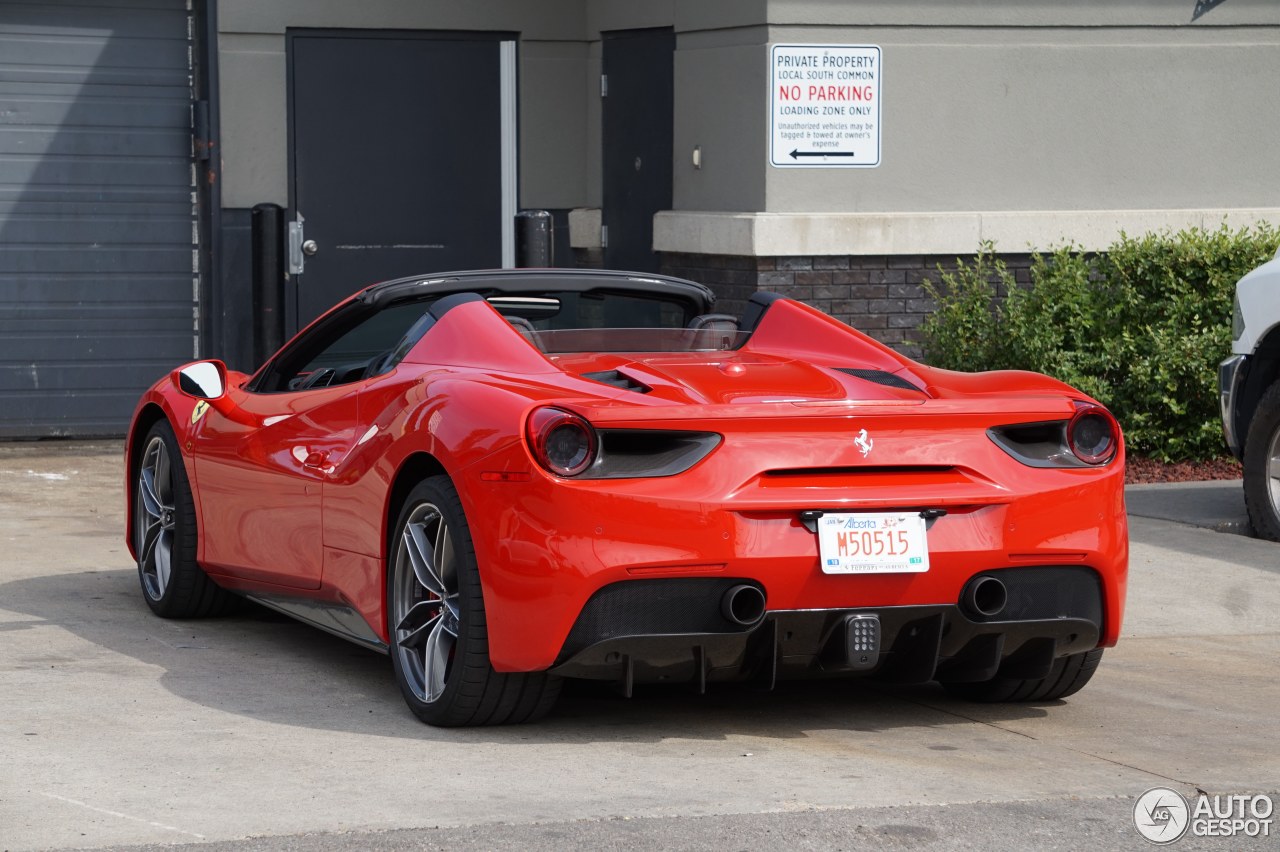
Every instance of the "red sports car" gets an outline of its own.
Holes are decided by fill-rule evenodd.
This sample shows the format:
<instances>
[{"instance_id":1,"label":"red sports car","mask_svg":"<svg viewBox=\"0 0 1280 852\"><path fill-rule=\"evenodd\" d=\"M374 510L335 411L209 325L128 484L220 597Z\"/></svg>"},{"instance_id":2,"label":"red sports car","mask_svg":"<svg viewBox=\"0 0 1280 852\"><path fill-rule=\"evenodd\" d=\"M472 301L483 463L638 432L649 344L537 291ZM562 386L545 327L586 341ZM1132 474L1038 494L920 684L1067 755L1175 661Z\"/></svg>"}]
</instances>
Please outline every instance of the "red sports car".
<instances>
[{"instance_id":1,"label":"red sports car","mask_svg":"<svg viewBox=\"0 0 1280 852\"><path fill-rule=\"evenodd\" d=\"M215 614L241 595L390 656L406 702L420 719L435 725L495 724L533 720L551 709L563 677L615 680L627 694L635 682L777 681L782 678L868 676L895 682L938 681L957 695L984 701L1057 699L1081 689L1120 632L1127 572L1122 439L1117 423L1099 403L1051 378L1023 372L955 373L922 366L810 307L775 294L756 293L740 317L713 313L714 295L698 283L657 276L595 271L541 270L452 273L384 282L363 290L315 321L249 377L207 360L180 368L145 392L127 438L128 535L146 601L157 615L180 618Z\"/></svg>"}]
</instances>

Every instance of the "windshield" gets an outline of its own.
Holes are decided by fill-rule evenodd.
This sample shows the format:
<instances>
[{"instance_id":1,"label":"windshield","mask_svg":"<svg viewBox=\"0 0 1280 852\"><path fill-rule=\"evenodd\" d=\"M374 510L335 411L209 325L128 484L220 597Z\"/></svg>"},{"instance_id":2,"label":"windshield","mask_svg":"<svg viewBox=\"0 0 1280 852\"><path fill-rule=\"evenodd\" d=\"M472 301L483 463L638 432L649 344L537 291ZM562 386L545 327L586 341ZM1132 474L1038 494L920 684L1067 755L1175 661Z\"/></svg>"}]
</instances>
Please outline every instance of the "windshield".
<instances>
[{"instance_id":1,"label":"windshield","mask_svg":"<svg viewBox=\"0 0 1280 852\"><path fill-rule=\"evenodd\" d=\"M597 328L588 329L535 330L527 334L532 342L545 352L553 354L589 352L695 352L730 350L740 347L750 335L746 332L709 328L695 329L677 328Z\"/></svg>"}]
</instances>

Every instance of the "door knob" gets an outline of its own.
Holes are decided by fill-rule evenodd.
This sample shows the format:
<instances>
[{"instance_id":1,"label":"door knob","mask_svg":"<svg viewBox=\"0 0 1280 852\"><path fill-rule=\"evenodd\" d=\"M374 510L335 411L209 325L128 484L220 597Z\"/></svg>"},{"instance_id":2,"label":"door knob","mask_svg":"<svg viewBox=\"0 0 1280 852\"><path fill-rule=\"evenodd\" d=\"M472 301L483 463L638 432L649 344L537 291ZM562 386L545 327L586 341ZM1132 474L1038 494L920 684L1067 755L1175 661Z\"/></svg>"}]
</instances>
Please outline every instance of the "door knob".
<instances>
[{"instance_id":1,"label":"door knob","mask_svg":"<svg viewBox=\"0 0 1280 852\"><path fill-rule=\"evenodd\" d=\"M308 256L312 256L316 254L318 250L318 245L315 240L308 239L303 242L301 247L304 254Z\"/></svg>"}]
</instances>

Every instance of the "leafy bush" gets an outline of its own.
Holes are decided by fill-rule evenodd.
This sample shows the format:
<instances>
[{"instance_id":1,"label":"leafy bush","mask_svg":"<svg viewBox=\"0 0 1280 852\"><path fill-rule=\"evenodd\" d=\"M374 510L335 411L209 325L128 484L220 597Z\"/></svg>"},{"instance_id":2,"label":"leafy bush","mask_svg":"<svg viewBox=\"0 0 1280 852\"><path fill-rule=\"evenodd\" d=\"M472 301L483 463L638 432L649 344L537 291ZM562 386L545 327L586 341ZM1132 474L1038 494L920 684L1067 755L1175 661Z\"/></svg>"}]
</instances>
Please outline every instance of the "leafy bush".
<instances>
[{"instance_id":1,"label":"leafy bush","mask_svg":"<svg viewBox=\"0 0 1280 852\"><path fill-rule=\"evenodd\" d=\"M1053 375L1107 404L1123 424L1131 451L1166 461L1215 459L1224 452L1217 402L1216 367L1229 352L1232 296L1236 280L1274 255L1280 242L1280 230L1264 223L1252 228L1160 232L1133 238L1124 234L1101 254L1088 256L1071 243L1032 257L1029 286L1020 286L987 241L971 262L958 261L954 272L939 268L940 284L925 281L925 289L938 307L921 325L926 361L937 366L959 370L1028 369Z\"/></svg>"}]
</instances>

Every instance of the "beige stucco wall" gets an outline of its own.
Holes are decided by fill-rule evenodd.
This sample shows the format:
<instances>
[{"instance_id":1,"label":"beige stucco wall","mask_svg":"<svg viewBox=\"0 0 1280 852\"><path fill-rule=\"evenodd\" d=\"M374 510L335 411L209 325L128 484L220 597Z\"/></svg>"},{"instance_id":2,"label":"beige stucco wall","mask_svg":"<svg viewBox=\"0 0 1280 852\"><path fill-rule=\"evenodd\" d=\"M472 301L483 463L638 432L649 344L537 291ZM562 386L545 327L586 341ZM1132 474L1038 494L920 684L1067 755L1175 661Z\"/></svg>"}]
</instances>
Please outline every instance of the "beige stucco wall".
<instances>
[{"instance_id":1,"label":"beige stucco wall","mask_svg":"<svg viewBox=\"0 0 1280 852\"><path fill-rule=\"evenodd\" d=\"M769 32L772 42L872 43L881 46L883 59L881 165L875 169L767 170L765 209L771 212L811 211L1014 210L1128 208L1245 207L1275 205L1280 179L1280 27L1044 27L999 29L870 27L850 28L775 27Z\"/></svg>"},{"instance_id":2,"label":"beige stucco wall","mask_svg":"<svg viewBox=\"0 0 1280 852\"><path fill-rule=\"evenodd\" d=\"M674 212L659 215L657 248L678 251L803 253L806 248L855 252L886 243L916 253L943 251L975 234L999 234L1007 249L1116 228L1177 227L1203 220L1207 210L1232 222L1274 217L1280 196L1280 4L1272 0L1228 0L1192 24L1193 0L1082 0L1071 4L957 0L953 2L786 0L477 0L465 4L440 0L221 0L219 44L224 206L287 201L285 33L287 26L500 31L518 33L521 207L593 207L601 204L600 33L669 25L675 28ZM769 45L782 42L876 44L883 49L882 165L871 169L777 169L768 165ZM702 169L690 162L694 146L701 148Z\"/></svg>"},{"instance_id":3,"label":"beige stucco wall","mask_svg":"<svg viewBox=\"0 0 1280 852\"><path fill-rule=\"evenodd\" d=\"M1015 3L969 0L942 4L877 0L855 3L769 0L764 28L746 21L709 32L681 32L676 62L675 210L658 216L654 246L660 250L739 254L942 253L970 251L985 237L1014 252L1070 239L1100 249L1119 233L1228 221L1235 225L1280 216L1280 4L1264 0L1228 0L1192 24L1193 0L1087 0L1069 4ZM881 164L874 169L785 169L768 166L768 47L775 43L877 44L883 49ZM702 146L703 170L693 170L688 154L694 145Z\"/></svg>"}]
</instances>

